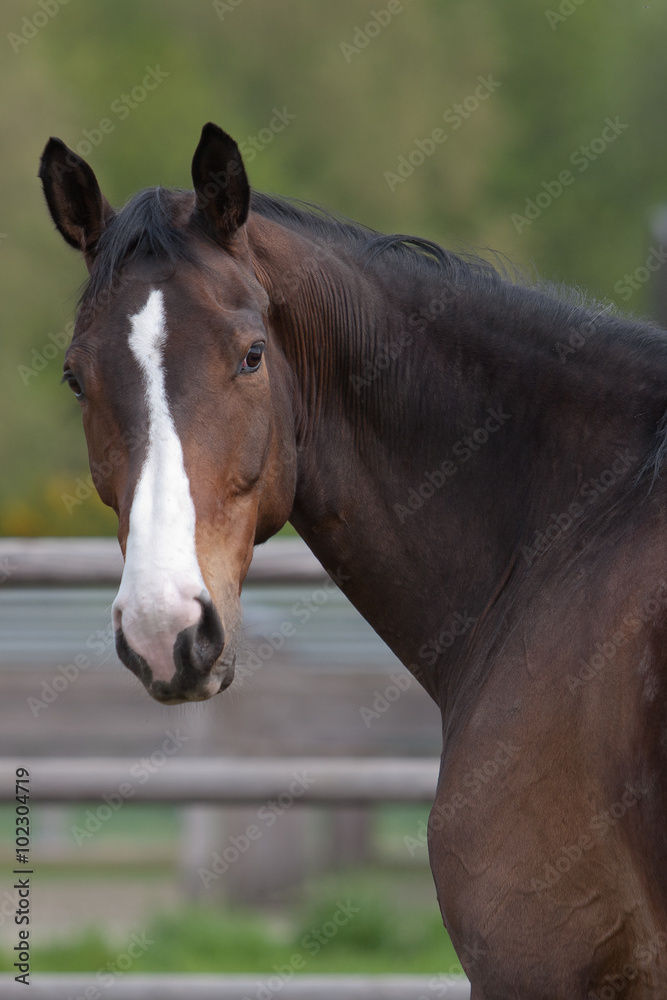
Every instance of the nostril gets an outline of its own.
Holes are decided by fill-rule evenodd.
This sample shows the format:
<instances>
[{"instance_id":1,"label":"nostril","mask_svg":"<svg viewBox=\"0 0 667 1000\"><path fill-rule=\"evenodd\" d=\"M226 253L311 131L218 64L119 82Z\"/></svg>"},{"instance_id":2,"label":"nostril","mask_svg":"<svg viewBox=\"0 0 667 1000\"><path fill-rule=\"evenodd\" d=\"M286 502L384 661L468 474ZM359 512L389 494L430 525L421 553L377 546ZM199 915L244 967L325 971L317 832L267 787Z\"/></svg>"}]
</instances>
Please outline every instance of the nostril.
<instances>
[{"instance_id":1,"label":"nostril","mask_svg":"<svg viewBox=\"0 0 667 1000\"><path fill-rule=\"evenodd\" d=\"M120 624L119 624L115 631L115 646L117 654L120 660L148 687L152 681L153 677L151 669L145 660L137 653L132 648L129 644Z\"/></svg>"},{"instance_id":2,"label":"nostril","mask_svg":"<svg viewBox=\"0 0 667 1000\"><path fill-rule=\"evenodd\" d=\"M199 622L195 628L194 643L194 651L205 669L210 669L221 654L224 646L224 631L217 611L211 600L206 596L202 595L199 599L202 606L202 614Z\"/></svg>"},{"instance_id":3,"label":"nostril","mask_svg":"<svg viewBox=\"0 0 667 1000\"><path fill-rule=\"evenodd\" d=\"M193 670L208 674L221 654L224 646L224 633L218 613L207 594L203 594L197 599L201 606L201 615L197 623L181 631L177 636L173 652L175 663L178 669L186 671Z\"/></svg>"}]
</instances>

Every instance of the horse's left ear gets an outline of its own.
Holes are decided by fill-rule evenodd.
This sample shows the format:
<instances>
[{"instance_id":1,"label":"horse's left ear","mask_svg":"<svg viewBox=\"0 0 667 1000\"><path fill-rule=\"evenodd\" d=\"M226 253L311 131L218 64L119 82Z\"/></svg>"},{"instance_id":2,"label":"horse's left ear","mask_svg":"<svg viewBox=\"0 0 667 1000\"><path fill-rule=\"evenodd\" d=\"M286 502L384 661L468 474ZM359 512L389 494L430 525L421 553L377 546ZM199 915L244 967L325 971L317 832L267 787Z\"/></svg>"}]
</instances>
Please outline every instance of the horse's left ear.
<instances>
[{"instance_id":1,"label":"horse's left ear","mask_svg":"<svg viewBox=\"0 0 667 1000\"><path fill-rule=\"evenodd\" d=\"M227 241L247 220L250 201L250 189L242 158L236 142L225 132L215 124L209 123L203 127L201 137L193 158L192 167L192 176L196 197L196 205L193 215L193 221L204 229L212 239Z\"/></svg>"},{"instance_id":2,"label":"horse's left ear","mask_svg":"<svg viewBox=\"0 0 667 1000\"><path fill-rule=\"evenodd\" d=\"M50 138L41 157L39 173L48 207L55 225L68 244L83 252L87 265L91 267L99 237L115 213L102 193L92 168L58 138Z\"/></svg>"}]
</instances>

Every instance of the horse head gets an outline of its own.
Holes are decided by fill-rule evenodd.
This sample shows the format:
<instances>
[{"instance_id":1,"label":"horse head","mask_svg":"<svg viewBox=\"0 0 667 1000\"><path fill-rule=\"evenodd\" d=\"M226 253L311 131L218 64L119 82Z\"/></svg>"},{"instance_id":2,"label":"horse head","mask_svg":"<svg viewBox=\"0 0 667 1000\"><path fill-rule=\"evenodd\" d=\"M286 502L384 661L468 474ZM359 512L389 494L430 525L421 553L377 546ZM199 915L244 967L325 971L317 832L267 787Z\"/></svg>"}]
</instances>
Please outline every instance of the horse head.
<instances>
[{"instance_id":1,"label":"horse head","mask_svg":"<svg viewBox=\"0 0 667 1000\"><path fill-rule=\"evenodd\" d=\"M64 364L64 379L80 403L93 480L102 500L117 512L124 568L112 614L118 655L160 703L206 700L232 682L242 619L240 592L256 544L273 535L289 518L295 491L295 434L289 368L269 324L269 297L256 276L246 234L251 193L238 146L224 131L211 124L205 126L191 166L195 193L155 188L142 192L116 213L106 201L90 166L58 139L51 139L43 152L40 174L51 215L64 240L83 254L90 274Z\"/></svg>"}]
</instances>

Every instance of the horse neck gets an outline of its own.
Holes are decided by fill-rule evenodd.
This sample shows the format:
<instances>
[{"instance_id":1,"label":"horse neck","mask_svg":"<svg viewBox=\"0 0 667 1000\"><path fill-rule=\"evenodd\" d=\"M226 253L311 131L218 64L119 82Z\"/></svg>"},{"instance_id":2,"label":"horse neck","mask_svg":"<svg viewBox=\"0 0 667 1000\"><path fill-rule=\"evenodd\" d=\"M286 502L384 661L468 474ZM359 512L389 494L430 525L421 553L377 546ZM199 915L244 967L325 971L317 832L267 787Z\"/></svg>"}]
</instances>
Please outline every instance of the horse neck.
<instances>
[{"instance_id":1,"label":"horse neck","mask_svg":"<svg viewBox=\"0 0 667 1000\"><path fill-rule=\"evenodd\" d=\"M529 570L540 533L565 520L582 486L626 455L626 473L634 472L647 447L647 425L627 422L636 399L611 407L609 385L595 376L595 360L582 351L570 367L555 356L545 337L525 337L515 319L502 321L506 292L479 287L442 293L443 285L412 281L408 291L366 272L349 256L263 220L250 231L257 273L269 293L273 326L294 375L294 406L299 468L292 523L353 603L435 699L442 702L448 677L465 654L470 634L512 574Z\"/></svg>"}]
</instances>

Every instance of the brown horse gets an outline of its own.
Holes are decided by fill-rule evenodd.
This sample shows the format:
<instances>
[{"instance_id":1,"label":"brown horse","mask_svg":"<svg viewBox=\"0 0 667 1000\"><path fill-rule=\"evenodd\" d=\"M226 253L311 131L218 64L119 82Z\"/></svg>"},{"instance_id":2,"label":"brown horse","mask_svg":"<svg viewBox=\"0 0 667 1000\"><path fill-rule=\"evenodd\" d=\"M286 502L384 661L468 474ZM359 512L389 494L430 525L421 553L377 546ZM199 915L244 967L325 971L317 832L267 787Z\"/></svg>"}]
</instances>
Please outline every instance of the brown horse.
<instances>
[{"instance_id":1,"label":"brown horse","mask_svg":"<svg viewBox=\"0 0 667 1000\"><path fill-rule=\"evenodd\" d=\"M94 480L102 499L117 512L125 567L113 614L119 656L160 702L206 699L231 684L240 625L239 594L254 548L290 520L349 598L442 708L444 746L438 791L429 826L430 858L445 923L471 982L473 1000L667 997L667 684L665 636L667 596L665 480L660 475L667 448L667 340L663 331L540 289L519 287L480 260L464 260L425 240L379 234L309 206L251 192L237 145L211 123L205 127L192 164L194 191L144 190L116 214L103 197L91 168L56 138L48 141L39 171L52 217L65 240L83 253L90 272L63 375L80 402Z\"/></svg>"}]
</instances>

